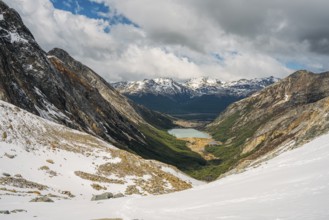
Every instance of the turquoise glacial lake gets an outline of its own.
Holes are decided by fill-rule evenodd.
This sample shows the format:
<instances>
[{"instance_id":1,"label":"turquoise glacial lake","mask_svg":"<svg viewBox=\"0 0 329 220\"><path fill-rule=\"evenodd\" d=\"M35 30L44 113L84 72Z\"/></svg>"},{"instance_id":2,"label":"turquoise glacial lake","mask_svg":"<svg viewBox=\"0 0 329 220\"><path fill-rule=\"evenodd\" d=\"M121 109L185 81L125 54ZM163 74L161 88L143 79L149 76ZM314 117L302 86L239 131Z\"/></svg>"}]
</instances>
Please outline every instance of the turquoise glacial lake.
<instances>
[{"instance_id":1,"label":"turquoise glacial lake","mask_svg":"<svg viewBox=\"0 0 329 220\"><path fill-rule=\"evenodd\" d=\"M178 128L169 130L168 129L168 133L176 137L177 138L211 138L211 136L204 132L199 131L195 129L189 128Z\"/></svg>"}]
</instances>

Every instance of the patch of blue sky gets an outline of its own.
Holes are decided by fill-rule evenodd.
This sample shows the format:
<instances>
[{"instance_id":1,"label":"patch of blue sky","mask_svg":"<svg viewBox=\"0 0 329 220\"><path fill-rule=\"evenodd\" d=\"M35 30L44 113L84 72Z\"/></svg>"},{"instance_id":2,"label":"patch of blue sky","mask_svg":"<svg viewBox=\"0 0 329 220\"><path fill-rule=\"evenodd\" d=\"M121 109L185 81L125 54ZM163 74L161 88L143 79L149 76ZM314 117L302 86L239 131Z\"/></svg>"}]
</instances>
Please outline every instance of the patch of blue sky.
<instances>
[{"instance_id":1,"label":"patch of blue sky","mask_svg":"<svg viewBox=\"0 0 329 220\"><path fill-rule=\"evenodd\" d=\"M118 14L115 9L110 8L106 5L103 3L99 3L87 0L51 0L55 8L66 11L68 11L74 14L84 15L85 16L94 19L102 19L106 21L108 21L111 26L119 24L134 25L132 26L138 27L138 25L133 22L122 14ZM110 27L109 27L105 29L106 33L110 31Z\"/></svg>"},{"instance_id":2,"label":"patch of blue sky","mask_svg":"<svg viewBox=\"0 0 329 220\"><path fill-rule=\"evenodd\" d=\"M221 62L223 62L225 60L223 56L220 54L215 52L211 54L215 59Z\"/></svg>"},{"instance_id":3,"label":"patch of blue sky","mask_svg":"<svg viewBox=\"0 0 329 220\"><path fill-rule=\"evenodd\" d=\"M298 62L294 61L289 61L285 63L285 66L290 69L295 70L309 69L307 67L307 66L304 65Z\"/></svg>"}]
</instances>

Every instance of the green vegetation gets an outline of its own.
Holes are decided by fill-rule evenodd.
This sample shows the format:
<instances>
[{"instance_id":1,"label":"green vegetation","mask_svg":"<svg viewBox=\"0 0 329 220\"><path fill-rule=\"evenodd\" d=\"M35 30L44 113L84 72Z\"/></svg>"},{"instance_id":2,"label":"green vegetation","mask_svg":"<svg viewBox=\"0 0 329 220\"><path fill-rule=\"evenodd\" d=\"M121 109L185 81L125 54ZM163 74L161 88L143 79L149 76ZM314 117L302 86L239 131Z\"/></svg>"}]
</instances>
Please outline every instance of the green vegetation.
<instances>
[{"instance_id":1,"label":"green vegetation","mask_svg":"<svg viewBox=\"0 0 329 220\"><path fill-rule=\"evenodd\" d=\"M171 164L186 172L193 169L202 167L202 166L206 165L206 161L198 154L190 150L186 145L185 141L178 140L172 135L168 134L166 130L161 130L152 128L147 126L141 127L141 131L146 137L147 144L145 146L137 147L132 150L136 153L143 156L145 158L151 159L155 159L161 161L165 163Z\"/></svg>"},{"instance_id":2,"label":"green vegetation","mask_svg":"<svg viewBox=\"0 0 329 220\"><path fill-rule=\"evenodd\" d=\"M214 139L222 144L206 146L205 151L214 155L216 159L208 161L204 160L200 155L190 150L186 145L185 141L178 140L174 137L168 134L166 130L172 127L172 123L171 118L165 116L151 111L147 111L141 107L136 110L142 115L145 120L156 127L144 126L139 128L140 132L144 134L146 142L145 145L135 147L131 150L147 159L155 159L175 166L184 172L197 179L209 181L215 180L222 174L235 167L240 160L256 152L261 147L259 146L251 152L241 155L242 149L248 138L252 137L261 125L273 115L271 114L253 121L250 120L242 121L242 116L249 116L253 110L253 102L249 104L227 116L221 118L221 122L206 129L207 132L211 134Z\"/></svg>"},{"instance_id":3,"label":"green vegetation","mask_svg":"<svg viewBox=\"0 0 329 220\"><path fill-rule=\"evenodd\" d=\"M5 132L3 132L2 136L2 140L6 140L7 136L7 133Z\"/></svg>"},{"instance_id":4,"label":"green vegetation","mask_svg":"<svg viewBox=\"0 0 329 220\"><path fill-rule=\"evenodd\" d=\"M208 161L207 165L198 169L196 169L190 172L188 172L188 174L198 179L201 179L207 181L212 181L219 177L222 174L226 172L230 169L237 163L240 158L240 147L229 147L221 145L222 146L217 146L207 147L206 150L208 152L212 152L208 149L216 149L218 159L214 160Z\"/></svg>"},{"instance_id":5,"label":"green vegetation","mask_svg":"<svg viewBox=\"0 0 329 220\"><path fill-rule=\"evenodd\" d=\"M38 169L42 170L49 170L51 169L47 166L43 166Z\"/></svg>"},{"instance_id":6,"label":"green vegetation","mask_svg":"<svg viewBox=\"0 0 329 220\"><path fill-rule=\"evenodd\" d=\"M168 115L163 114L158 112L152 111L140 105L134 104L133 106L137 113L142 116L145 121L153 126L154 126L159 129L170 129L175 127L176 126L173 122L173 118Z\"/></svg>"},{"instance_id":7,"label":"green vegetation","mask_svg":"<svg viewBox=\"0 0 329 220\"><path fill-rule=\"evenodd\" d=\"M212 134L215 139L221 142L225 142L230 138L230 134L232 131L231 129L236 122L240 115L240 111L236 112L232 115L223 120L218 126L209 128L208 127L207 131Z\"/></svg>"},{"instance_id":8,"label":"green vegetation","mask_svg":"<svg viewBox=\"0 0 329 220\"><path fill-rule=\"evenodd\" d=\"M248 109L244 111L238 111L227 117L217 125L214 126L207 129L208 132L213 135L214 139L223 143L222 145L215 145L207 146L205 150L218 158L214 160L206 161L197 154L186 147L186 142L177 139L169 134L164 130L156 129L146 126L142 127L141 131L147 138L147 146L140 148L133 149L137 154L141 155L145 158L152 158L175 166L195 178L208 181L214 180L224 173L233 168L238 163L236 162L251 154L241 155L242 147L247 139L251 137L266 119L245 123L239 123L242 114L251 109Z\"/></svg>"},{"instance_id":9,"label":"green vegetation","mask_svg":"<svg viewBox=\"0 0 329 220\"><path fill-rule=\"evenodd\" d=\"M216 145L208 146L204 149L208 152L219 158L213 161L209 161L206 166L200 168L189 172L190 175L196 178L205 180L209 181L214 180L219 176L233 168L240 160L248 156L256 151L260 146L255 149L247 154L241 155L243 145L244 145L248 138L252 137L259 127L267 120L271 117L270 113L266 118L258 119L255 121L251 121L247 123L239 123L241 119L242 111L237 111L231 115L227 117L217 125L214 126L207 129L208 132L213 135L214 139L223 143L222 145ZM250 105L243 110L243 115L251 111Z\"/></svg>"}]
</instances>

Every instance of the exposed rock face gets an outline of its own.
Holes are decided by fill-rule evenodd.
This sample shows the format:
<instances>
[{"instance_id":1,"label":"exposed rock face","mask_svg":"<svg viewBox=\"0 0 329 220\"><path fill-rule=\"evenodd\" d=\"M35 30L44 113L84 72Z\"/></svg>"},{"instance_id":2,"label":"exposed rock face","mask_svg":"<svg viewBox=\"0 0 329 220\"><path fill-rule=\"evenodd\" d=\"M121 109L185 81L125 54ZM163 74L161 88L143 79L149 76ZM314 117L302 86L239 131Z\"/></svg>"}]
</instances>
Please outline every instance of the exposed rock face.
<instances>
[{"instance_id":1,"label":"exposed rock face","mask_svg":"<svg viewBox=\"0 0 329 220\"><path fill-rule=\"evenodd\" d=\"M40 48L29 31L24 25L19 15L0 0L0 7L3 18L0 22L0 73L0 99L4 100L42 117L99 137L114 144L118 147L134 152L146 158L155 159L185 168L190 165L196 166L204 161L196 154L189 152L188 148L183 149L188 155L180 149L175 149L174 144L169 144L164 139L170 139L170 136L159 138L161 131L156 129L172 125L171 120L165 116L148 110L134 104L115 90L105 81L89 68L74 59L62 49L53 49L47 54ZM185 160L182 164L181 157ZM4 140L6 135L2 134Z\"/></svg>"},{"instance_id":2,"label":"exposed rock face","mask_svg":"<svg viewBox=\"0 0 329 220\"><path fill-rule=\"evenodd\" d=\"M253 160L274 151L278 149L283 150L286 148L300 145L329 130L329 72L318 74L305 71L298 71L277 83L255 94L250 97L233 104L212 123L207 126L207 130L213 134L215 138L223 143L223 145L210 147L207 149L218 157L224 150L232 152L231 168L239 163L247 165L246 161Z\"/></svg>"},{"instance_id":3,"label":"exposed rock face","mask_svg":"<svg viewBox=\"0 0 329 220\"><path fill-rule=\"evenodd\" d=\"M8 210L0 210L0 214L10 214L10 211Z\"/></svg>"},{"instance_id":4,"label":"exposed rock face","mask_svg":"<svg viewBox=\"0 0 329 220\"><path fill-rule=\"evenodd\" d=\"M98 195L93 195L91 199L91 201L93 201L104 200L114 198L112 199L116 198L119 198L124 197L124 194L121 193L115 194L108 192L103 193Z\"/></svg>"}]
</instances>

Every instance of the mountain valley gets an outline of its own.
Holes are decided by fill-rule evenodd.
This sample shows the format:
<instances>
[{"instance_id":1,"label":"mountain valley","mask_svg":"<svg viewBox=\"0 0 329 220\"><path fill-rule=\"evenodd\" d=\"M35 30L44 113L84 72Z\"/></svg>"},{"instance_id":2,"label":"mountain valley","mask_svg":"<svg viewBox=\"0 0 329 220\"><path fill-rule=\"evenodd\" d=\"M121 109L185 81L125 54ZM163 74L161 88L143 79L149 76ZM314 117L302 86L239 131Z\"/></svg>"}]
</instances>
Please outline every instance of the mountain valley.
<instances>
[{"instance_id":1,"label":"mountain valley","mask_svg":"<svg viewBox=\"0 0 329 220\"><path fill-rule=\"evenodd\" d=\"M0 0L0 219L86 219L90 220L215 219L328 219L329 173L327 169L329 162L329 72L316 73L306 70L299 70L281 79L274 77L247 79L229 82L204 77L189 79L183 82L170 78L157 78L138 81L109 82L65 50L56 47L47 52L40 46L16 10ZM238 53L229 52L233 56L243 56ZM182 58L187 66L189 59ZM112 29L103 32L112 34ZM136 29L142 28L136 23Z\"/></svg>"}]
</instances>

